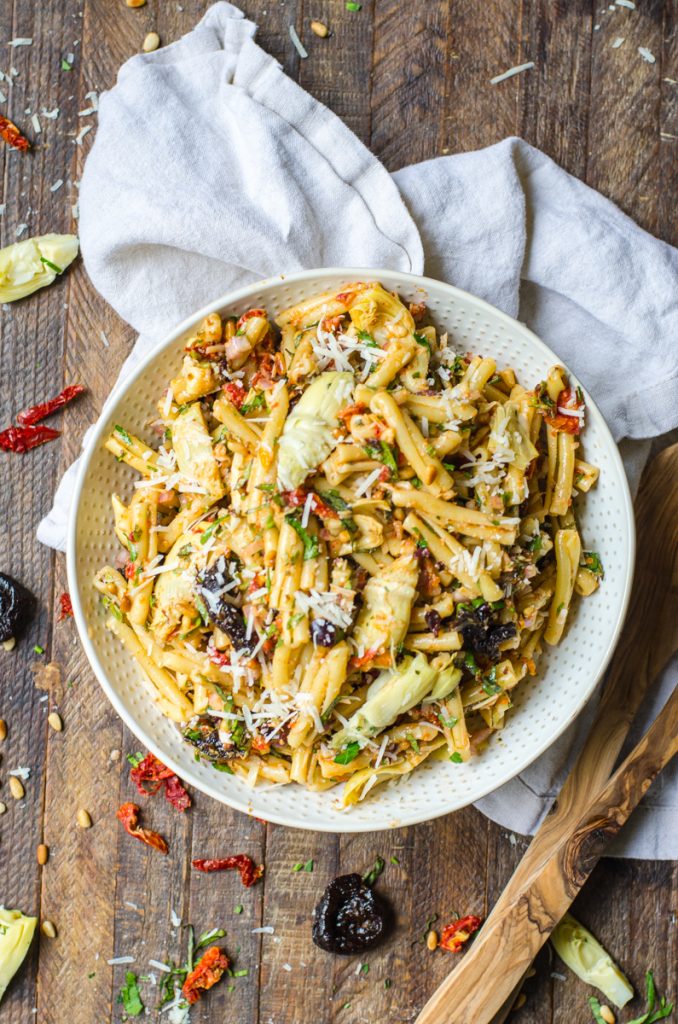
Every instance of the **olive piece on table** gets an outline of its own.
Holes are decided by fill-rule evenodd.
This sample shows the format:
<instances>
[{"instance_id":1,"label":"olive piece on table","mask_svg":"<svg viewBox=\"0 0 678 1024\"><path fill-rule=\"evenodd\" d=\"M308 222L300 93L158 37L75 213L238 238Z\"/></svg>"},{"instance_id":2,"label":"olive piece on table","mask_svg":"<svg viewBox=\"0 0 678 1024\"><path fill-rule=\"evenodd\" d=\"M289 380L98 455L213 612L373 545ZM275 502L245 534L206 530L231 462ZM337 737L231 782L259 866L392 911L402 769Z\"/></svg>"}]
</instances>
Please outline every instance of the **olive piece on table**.
<instances>
[{"instance_id":1,"label":"olive piece on table","mask_svg":"<svg viewBox=\"0 0 678 1024\"><path fill-rule=\"evenodd\" d=\"M353 873L335 878L328 886L316 908L312 933L314 943L324 950L344 955L358 954L371 948L382 938L386 930L389 913L387 904L365 882L359 874Z\"/></svg>"},{"instance_id":2,"label":"olive piece on table","mask_svg":"<svg viewBox=\"0 0 678 1024\"><path fill-rule=\"evenodd\" d=\"M32 594L16 580L4 573L0 573L0 644L19 635L27 625L30 618L35 600Z\"/></svg>"}]
</instances>

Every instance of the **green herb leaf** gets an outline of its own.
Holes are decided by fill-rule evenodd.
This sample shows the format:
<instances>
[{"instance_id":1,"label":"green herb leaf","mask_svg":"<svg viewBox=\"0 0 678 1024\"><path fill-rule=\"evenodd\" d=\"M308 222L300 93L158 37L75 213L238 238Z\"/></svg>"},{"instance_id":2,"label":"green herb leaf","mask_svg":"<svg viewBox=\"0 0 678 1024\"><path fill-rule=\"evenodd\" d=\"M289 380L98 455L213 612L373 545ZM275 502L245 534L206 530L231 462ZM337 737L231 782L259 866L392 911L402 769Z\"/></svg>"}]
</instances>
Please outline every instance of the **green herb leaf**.
<instances>
[{"instance_id":1,"label":"green herb leaf","mask_svg":"<svg viewBox=\"0 0 678 1024\"><path fill-rule=\"evenodd\" d=\"M463 761L462 755L457 751L456 751L450 756L449 760L454 763L462 763Z\"/></svg>"},{"instance_id":2,"label":"green herb leaf","mask_svg":"<svg viewBox=\"0 0 678 1024\"><path fill-rule=\"evenodd\" d=\"M330 507L336 511L344 511L350 508L350 505L344 500L336 489L325 492L317 491L320 498Z\"/></svg>"},{"instance_id":3,"label":"green herb leaf","mask_svg":"<svg viewBox=\"0 0 678 1024\"><path fill-rule=\"evenodd\" d=\"M347 0L346 5L346 11L357 12L362 9L362 4L354 1L355 0Z\"/></svg>"},{"instance_id":4,"label":"green herb leaf","mask_svg":"<svg viewBox=\"0 0 678 1024\"><path fill-rule=\"evenodd\" d=\"M234 909L234 913L238 915L242 914L243 912L243 905L239 904Z\"/></svg>"},{"instance_id":5,"label":"green herb leaf","mask_svg":"<svg viewBox=\"0 0 678 1024\"><path fill-rule=\"evenodd\" d=\"M303 559L305 561L315 557L319 554L319 547L318 538L309 534L307 530L302 526L300 514L295 513L284 516L286 520L295 531L303 543L304 549Z\"/></svg>"},{"instance_id":6,"label":"green herb leaf","mask_svg":"<svg viewBox=\"0 0 678 1024\"><path fill-rule=\"evenodd\" d=\"M360 340L372 345L376 347L376 343L372 335L368 332L362 329L358 329L356 333Z\"/></svg>"},{"instance_id":7,"label":"green herb leaf","mask_svg":"<svg viewBox=\"0 0 678 1024\"><path fill-rule=\"evenodd\" d=\"M607 1024L601 1014L601 1005L599 1001L596 997L589 997L588 1001L596 1024Z\"/></svg>"},{"instance_id":8,"label":"green herb leaf","mask_svg":"<svg viewBox=\"0 0 678 1024\"><path fill-rule=\"evenodd\" d=\"M416 754L420 754L420 748L418 740L411 734L407 734L406 739L410 746Z\"/></svg>"},{"instance_id":9,"label":"green herb leaf","mask_svg":"<svg viewBox=\"0 0 678 1024\"><path fill-rule=\"evenodd\" d=\"M666 998L661 996L659 1005L656 1009L656 990L654 978L652 970L646 971L646 992L647 1008L645 1013L640 1017L628 1022L628 1024L652 1024L669 1016L673 1009L673 1003L667 1003Z\"/></svg>"},{"instance_id":10,"label":"green herb leaf","mask_svg":"<svg viewBox=\"0 0 678 1024\"><path fill-rule=\"evenodd\" d=\"M314 867L314 863L313 859L309 859L308 861L304 863L303 868L304 871L309 873L313 872Z\"/></svg>"},{"instance_id":11,"label":"green herb leaf","mask_svg":"<svg viewBox=\"0 0 678 1024\"><path fill-rule=\"evenodd\" d=\"M133 768L136 768L144 759L144 754L138 751L134 753L128 753L126 756L128 761Z\"/></svg>"},{"instance_id":12,"label":"green herb leaf","mask_svg":"<svg viewBox=\"0 0 678 1024\"><path fill-rule=\"evenodd\" d=\"M63 273L63 268L61 268L46 258L41 256L40 259L44 264L56 273L59 274Z\"/></svg>"},{"instance_id":13,"label":"green herb leaf","mask_svg":"<svg viewBox=\"0 0 678 1024\"><path fill-rule=\"evenodd\" d=\"M125 982L120 991L117 1001L123 1005L126 1014L130 1017L136 1017L143 1013L145 1008L141 998L136 975L132 972L127 972Z\"/></svg>"},{"instance_id":14,"label":"green herb leaf","mask_svg":"<svg viewBox=\"0 0 678 1024\"><path fill-rule=\"evenodd\" d=\"M413 336L415 340L420 346L425 347L428 351L430 355L431 352L431 347L429 342L427 338L422 334L415 332Z\"/></svg>"},{"instance_id":15,"label":"green herb leaf","mask_svg":"<svg viewBox=\"0 0 678 1024\"><path fill-rule=\"evenodd\" d=\"M240 977L244 977L249 975L249 969L241 969L237 971L234 971L232 976L235 978Z\"/></svg>"},{"instance_id":16,"label":"green herb leaf","mask_svg":"<svg viewBox=\"0 0 678 1024\"><path fill-rule=\"evenodd\" d=\"M600 558L597 552L593 551L583 551L581 559L579 563L600 578L604 578L604 569Z\"/></svg>"},{"instance_id":17,"label":"green herb leaf","mask_svg":"<svg viewBox=\"0 0 678 1024\"><path fill-rule=\"evenodd\" d=\"M464 657L464 664L467 669L474 675L479 674L480 670L478 665L472 652L465 652Z\"/></svg>"},{"instance_id":18,"label":"green herb leaf","mask_svg":"<svg viewBox=\"0 0 678 1024\"><path fill-rule=\"evenodd\" d=\"M458 723L458 718L453 716L446 717L441 711L438 715L439 720L444 727L451 729Z\"/></svg>"},{"instance_id":19,"label":"green herb leaf","mask_svg":"<svg viewBox=\"0 0 678 1024\"><path fill-rule=\"evenodd\" d=\"M392 987L392 981L389 979L385 979L384 984L384 988L388 990Z\"/></svg>"},{"instance_id":20,"label":"green herb leaf","mask_svg":"<svg viewBox=\"0 0 678 1024\"><path fill-rule=\"evenodd\" d=\"M242 405L240 409L240 414L244 416L248 413L263 408L267 408L265 395L263 392L259 392L250 400Z\"/></svg>"},{"instance_id":21,"label":"green herb leaf","mask_svg":"<svg viewBox=\"0 0 678 1024\"><path fill-rule=\"evenodd\" d=\"M493 666L487 676L482 677L481 684L485 693L489 695L494 695L500 692L502 688L496 681L496 666Z\"/></svg>"},{"instance_id":22,"label":"green herb leaf","mask_svg":"<svg viewBox=\"0 0 678 1024\"><path fill-rule=\"evenodd\" d=\"M233 770L227 763L223 762L211 762L212 766L214 770L232 775L235 774Z\"/></svg>"},{"instance_id":23,"label":"green herb leaf","mask_svg":"<svg viewBox=\"0 0 678 1024\"><path fill-rule=\"evenodd\" d=\"M200 537L200 544L204 545L209 539L220 527L227 517L227 515L219 517L204 530Z\"/></svg>"},{"instance_id":24,"label":"green herb leaf","mask_svg":"<svg viewBox=\"0 0 678 1024\"><path fill-rule=\"evenodd\" d=\"M367 886L373 886L377 879L383 871L385 866L385 862L382 857L378 856L375 860L373 867L363 875L363 880Z\"/></svg>"},{"instance_id":25,"label":"green herb leaf","mask_svg":"<svg viewBox=\"0 0 678 1024\"><path fill-rule=\"evenodd\" d=\"M360 966L359 974L368 975L369 973L369 964L363 962Z\"/></svg>"},{"instance_id":26,"label":"green herb leaf","mask_svg":"<svg viewBox=\"0 0 678 1024\"><path fill-rule=\"evenodd\" d=\"M41 646L36 644L33 648L34 653L41 655L45 653L45 649Z\"/></svg>"},{"instance_id":27,"label":"green herb leaf","mask_svg":"<svg viewBox=\"0 0 678 1024\"><path fill-rule=\"evenodd\" d=\"M360 743L355 740L347 745L344 749L337 754L334 759L334 763L342 765L346 765L352 762L359 754L361 750Z\"/></svg>"},{"instance_id":28,"label":"green herb leaf","mask_svg":"<svg viewBox=\"0 0 678 1024\"><path fill-rule=\"evenodd\" d=\"M64 58L62 58L61 63L61 70L68 71L72 70L73 65Z\"/></svg>"},{"instance_id":29,"label":"green herb leaf","mask_svg":"<svg viewBox=\"0 0 678 1024\"><path fill-rule=\"evenodd\" d=\"M304 863L302 862L298 862L294 864L292 868L292 872L295 873L302 871L304 868Z\"/></svg>"},{"instance_id":30,"label":"green herb leaf","mask_svg":"<svg viewBox=\"0 0 678 1024\"><path fill-rule=\"evenodd\" d=\"M131 445L133 444L132 439L129 433L121 426L116 424L113 429L114 433L118 434L126 444Z\"/></svg>"}]
</instances>

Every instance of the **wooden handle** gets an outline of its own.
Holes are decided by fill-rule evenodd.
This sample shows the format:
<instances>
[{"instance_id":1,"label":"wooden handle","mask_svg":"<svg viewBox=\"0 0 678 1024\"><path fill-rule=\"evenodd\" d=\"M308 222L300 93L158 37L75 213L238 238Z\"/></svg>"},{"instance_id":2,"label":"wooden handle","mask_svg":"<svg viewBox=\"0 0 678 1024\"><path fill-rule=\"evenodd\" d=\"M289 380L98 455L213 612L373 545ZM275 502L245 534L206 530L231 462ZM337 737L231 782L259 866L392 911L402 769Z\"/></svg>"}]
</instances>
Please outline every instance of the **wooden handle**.
<instances>
[{"instance_id":1,"label":"wooden handle","mask_svg":"<svg viewBox=\"0 0 678 1024\"><path fill-rule=\"evenodd\" d=\"M563 844L533 871L520 895L485 924L474 945L455 971L439 988L417 1019L417 1024L488 1024L518 983L555 926L569 907L600 857L609 840L616 835L661 770L678 751L678 691L677 687L649 730L565 837Z\"/></svg>"}]
</instances>

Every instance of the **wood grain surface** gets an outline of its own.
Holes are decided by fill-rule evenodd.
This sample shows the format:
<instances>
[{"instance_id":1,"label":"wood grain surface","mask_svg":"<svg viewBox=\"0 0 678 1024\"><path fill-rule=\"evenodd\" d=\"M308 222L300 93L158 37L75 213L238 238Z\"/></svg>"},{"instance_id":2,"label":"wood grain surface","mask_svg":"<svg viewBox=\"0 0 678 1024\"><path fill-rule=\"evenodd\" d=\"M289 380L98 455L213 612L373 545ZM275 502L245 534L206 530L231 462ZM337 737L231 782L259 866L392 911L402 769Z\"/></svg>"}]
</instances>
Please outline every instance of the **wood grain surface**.
<instances>
[{"instance_id":1,"label":"wood grain surface","mask_svg":"<svg viewBox=\"0 0 678 1024\"><path fill-rule=\"evenodd\" d=\"M115 956L133 955L137 973L146 973L148 959L180 958L186 933L172 927L172 911L201 930L220 924L227 929L226 946L247 974L215 989L191 1019L237 1024L407 1024L449 970L449 953L430 953L419 939L433 914L488 913L528 845L471 809L431 823L386 834L339 837L313 835L260 824L195 794L193 809L183 818L157 798L147 816L171 843L172 855L164 859L126 837L113 817L116 806L134 796L124 755L138 746L113 713L90 673L70 622L56 623L55 606L65 586L64 560L35 542L35 525L49 507L59 475L76 455L86 426L94 419L133 340L131 332L98 297L78 264L62 282L0 313L0 410L4 426L18 410L78 378L90 392L63 415L63 438L21 459L2 455L0 568L22 579L39 598L40 610L26 638L10 653L0 650L0 714L10 729L0 755L0 797L9 807L0 821L0 902L55 921L59 938L38 940L1 1006L3 1024L102 1024L123 1019L116 997L126 968L105 963ZM678 134L678 13L673 0L637 0L637 10L580 0L364 0L360 12L348 12L342 0L246 0L240 5L260 26L259 40L305 88L335 110L392 170L417 160L485 146L517 133L602 192L653 234L676 243L676 138ZM79 118L88 91L110 89L120 66L154 29L167 44L191 28L207 7L202 0L151 0L135 11L119 0L5 0L0 6L0 70L16 69L9 102L0 108L31 130L27 111L60 108L57 120L45 120L29 159L2 147L1 245L14 241L18 224L27 223L26 235L78 229L72 218L82 164L96 130L75 146L74 137L96 118ZM647 966L653 966L660 985L670 986L678 954L678 868L666 863L605 860L573 907L640 986ZM311 944L309 922L318 895L336 872L366 869L378 854L387 864L380 884L398 909L398 926L388 943L366 958L370 973L356 974L358 959L322 955ZM538 973L526 986L527 1002L515 1019L524 1024L587 1022L586 988L545 951L537 961ZM235 875L198 876L188 868L191 856L245 851L266 861L266 882L246 892ZM63 678L47 693L35 687L31 663L50 660L60 664ZM24 801L17 804L8 796L7 771L19 765L31 767ZM537 62L534 70L492 88L488 78L527 59ZM288 37L294 23L310 54L301 62ZM49 731L46 714L55 707L64 718L63 733ZM309 31L312 17L328 23L332 35L320 40ZM51 847L49 863L39 869L34 851L42 839ZM95 825L83 831L75 823L79 807L89 810ZM292 873L294 863L313 859L314 871ZM33 46L9 48L8 39L32 37ZM641 60L636 47L648 46L656 63ZM262 923L275 926L275 935L252 933ZM61 71L61 59L73 52L73 70Z\"/></svg>"}]
</instances>

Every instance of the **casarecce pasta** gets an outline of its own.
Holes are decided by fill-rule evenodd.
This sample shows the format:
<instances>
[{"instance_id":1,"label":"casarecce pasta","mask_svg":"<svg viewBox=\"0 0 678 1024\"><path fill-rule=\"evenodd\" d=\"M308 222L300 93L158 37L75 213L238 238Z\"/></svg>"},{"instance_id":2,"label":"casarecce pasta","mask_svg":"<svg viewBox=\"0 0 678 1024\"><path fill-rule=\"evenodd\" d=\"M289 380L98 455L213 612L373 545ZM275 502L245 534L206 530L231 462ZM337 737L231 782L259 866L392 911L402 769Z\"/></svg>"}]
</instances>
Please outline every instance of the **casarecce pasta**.
<instances>
[{"instance_id":1,"label":"casarecce pasta","mask_svg":"<svg viewBox=\"0 0 678 1024\"><path fill-rule=\"evenodd\" d=\"M188 341L180 371L160 398L149 444L117 424L106 443L111 453L139 474L127 503L113 495L114 530L122 546L121 569L106 565L96 576L111 629L139 663L147 689L202 759L251 783L298 783L317 791L342 785L340 803L347 808L382 783L405 776L430 757L462 763L483 750L493 733L503 728L516 685L535 671L542 645L561 641L575 592L586 597L597 588L603 570L597 553L583 550L573 500L596 484L598 470L580 458L585 399L558 365L531 391L490 356L456 352L450 338L425 322L424 304L407 305L377 283L361 282L311 298L279 314L273 324L263 309L250 309L237 319L211 314Z\"/></svg>"}]
</instances>

